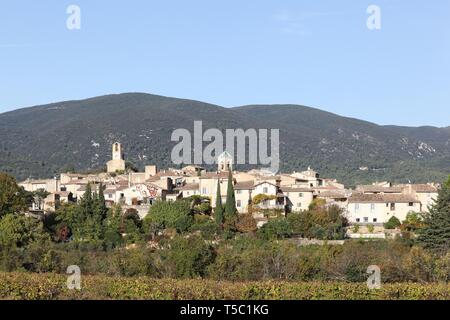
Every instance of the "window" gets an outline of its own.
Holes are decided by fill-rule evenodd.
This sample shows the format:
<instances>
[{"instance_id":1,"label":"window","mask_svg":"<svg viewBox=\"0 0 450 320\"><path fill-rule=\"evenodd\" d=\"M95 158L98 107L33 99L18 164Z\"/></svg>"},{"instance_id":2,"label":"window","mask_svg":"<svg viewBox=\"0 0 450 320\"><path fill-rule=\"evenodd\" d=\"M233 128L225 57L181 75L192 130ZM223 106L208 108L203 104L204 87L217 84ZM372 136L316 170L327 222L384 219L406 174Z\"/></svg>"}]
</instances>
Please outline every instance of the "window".
<instances>
[{"instance_id":1,"label":"window","mask_svg":"<svg viewBox=\"0 0 450 320\"><path fill-rule=\"evenodd\" d=\"M238 206L236 207L241 207L241 200L237 200L236 205Z\"/></svg>"},{"instance_id":2,"label":"window","mask_svg":"<svg viewBox=\"0 0 450 320\"><path fill-rule=\"evenodd\" d=\"M108 196L110 199L113 198L113 194L108 194Z\"/></svg>"},{"instance_id":3,"label":"window","mask_svg":"<svg viewBox=\"0 0 450 320\"><path fill-rule=\"evenodd\" d=\"M410 207L414 206L414 204L415 203L411 202L409 204Z\"/></svg>"},{"instance_id":4,"label":"window","mask_svg":"<svg viewBox=\"0 0 450 320\"><path fill-rule=\"evenodd\" d=\"M375 211L375 204L371 204L370 207L371 212Z\"/></svg>"},{"instance_id":5,"label":"window","mask_svg":"<svg viewBox=\"0 0 450 320\"><path fill-rule=\"evenodd\" d=\"M236 190L236 194L241 194L243 192L240 190Z\"/></svg>"},{"instance_id":6,"label":"window","mask_svg":"<svg viewBox=\"0 0 450 320\"><path fill-rule=\"evenodd\" d=\"M355 206L355 212L359 211L359 203L356 203Z\"/></svg>"},{"instance_id":7,"label":"window","mask_svg":"<svg viewBox=\"0 0 450 320\"><path fill-rule=\"evenodd\" d=\"M358 222L360 222L360 218L356 218L356 222L360 223Z\"/></svg>"},{"instance_id":8,"label":"window","mask_svg":"<svg viewBox=\"0 0 450 320\"><path fill-rule=\"evenodd\" d=\"M266 194L268 193L268 188L266 187L263 188L263 193Z\"/></svg>"},{"instance_id":9,"label":"window","mask_svg":"<svg viewBox=\"0 0 450 320\"><path fill-rule=\"evenodd\" d=\"M391 203L390 209L391 211L395 211L396 210L396 206L395 203Z\"/></svg>"},{"instance_id":10,"label":"window","mask_svg":"<svg viewBox=\"0 0 450 320\"><path fill-rule=\"evenodd\" d=\"M299 197L303 197L303 193L299 193Z\"/></svg>"},{"instance_id":11,"label":"window","mask_svg":"<svg viewBox=\"0 0 450 320\"><path fill-rule=\"evenodd\" d=\"M373 222L376 223L377 222L377 218L373 218Z\"/></svg>"},{"instance_id":12,"label":"window","mask_svg":"<svg viewBox=\"0 0 450 320\"><path fill-rule=\"evenodd\" d=\"M203 194L207 194L207 188L202 188L202 192Z\"/></svg>"},{"instance_id":13,"label":"window","mask_svg":"<svg viewBox=\"0 0 450 320\"><path fill-rule=\"evenodd\" d=\"M303 204L299 203L298 202L297 207L301 208L303 206L301 205Z\"/></svg>"},{"instance_id":14,"label":"window","mask_svg":"<svg viewBox=\"0 0 450 320\"><path fill-rule=\"evenodd\" d=\"M369 218L368 217L364 217L364 222L367 223L369 222Z\"/></svg>"},{"instance_id":15,"label":"window","mask_svg":"<svg viewBox=\"0 0 450 320\"><path fill-rule=\"evenodd\" d=\"M64 192L68 190L67 189L66 187L62 187L61 186L60 191Z\"/></svg>"}]
</instances>

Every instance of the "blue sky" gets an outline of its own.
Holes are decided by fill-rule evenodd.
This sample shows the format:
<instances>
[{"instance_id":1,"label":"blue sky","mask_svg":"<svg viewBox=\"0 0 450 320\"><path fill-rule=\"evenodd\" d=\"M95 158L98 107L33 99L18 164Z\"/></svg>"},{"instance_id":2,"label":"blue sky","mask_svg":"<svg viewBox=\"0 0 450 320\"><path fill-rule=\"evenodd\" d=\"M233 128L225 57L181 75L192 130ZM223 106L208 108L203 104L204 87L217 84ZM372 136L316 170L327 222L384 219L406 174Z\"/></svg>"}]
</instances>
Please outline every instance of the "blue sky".
<instances>
[{"instance_id":1,"label":"blue sky","mask_svg":"<svg viewBox=\"0 0 450 320\"><path fill-rule=\"evenodd\" d=\"M382 124L450 126L450 0L421 1L415 0L342 0L316 1L294 0L189 0L139 1L63 0L4 0L0 5L0 112L22 107L71 99L78 99L111 93L144 92L200 100L228 107L248 104L293 103L311 106L346 116L354 117ZM366 27L367 7L373 3L381 8L381 30L370 30ZM68 30L66 9L71 3L81 7L81 30Z\"/></svg>"}]
</instances>

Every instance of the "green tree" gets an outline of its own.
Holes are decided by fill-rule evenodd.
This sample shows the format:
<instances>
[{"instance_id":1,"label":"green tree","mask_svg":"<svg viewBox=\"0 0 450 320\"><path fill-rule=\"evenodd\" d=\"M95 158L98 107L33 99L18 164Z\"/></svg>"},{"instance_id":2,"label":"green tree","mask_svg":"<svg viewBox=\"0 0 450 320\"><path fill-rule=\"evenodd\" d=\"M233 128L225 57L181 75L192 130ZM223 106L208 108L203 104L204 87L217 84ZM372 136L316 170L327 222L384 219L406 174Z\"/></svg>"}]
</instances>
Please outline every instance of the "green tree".
<instances>
[{"instance_id":1,"label":"green tree","mask_svg":"<svg viewBox=\"0 0 450 320\"><path fill-rule=\"evenodd\" d=\"M98 197L98 201L97 203L98 207L103 219L106 218L106 217L108 210L105 199L104 194L104 188L103 184L100 184L99 189Z\"/></svg>"},{"instance_id":2,"label":"green tree","mask_svg":"<svg viewBox=\"0 0 450 320\"><path fill-rule=\"evenodd\" d=\"M231 171L229 171L228 180L227 191L227 195L224 212L225 224L225 229L230 230L235 230L235 224L237 221L237 213L235 197L234 189L233 184L233 179Z\"/></svg>"},{"instance_id":3,"label":"green tree","mask_svg":"<svg viewBox=\"0 0 450 320\"><path fill-rule=\"evenodd\" d=\"M409 212L406 217L405 222L404 220L401 226L402 230L414 232L418 231L425 226L422 218L420 214L416 212Z\"/></svg>"},{"instance_id":4,"label":"green tree","mask_svg":"<svg viewBox=\"0 0 450 320\"><path fill-rule=\"evenodd\" d=\"M25 190L17 185L16 180L12 177L4 173L0 173L0 217L9 214L18 213L22 212L27 209L26 194Z\"/></svg>"},{"instance_id":5,"label":"green tree","mask_svg":"<svg viewBox=\"0 0 450 320\"><path fill-rule=\"evenodd\" d=\"M91 185L87 184L85 192L79 204L63 204L56 212L56 220L66 225L70 230L73 240L80 242L84 242L97 245L100 245L104 237L104 222L107 217L107 210L103 194L102 186L100 186L100 191L98 195L96 192L92 193Z\"/></svg>"},{"instance_id":6,"label":"green tree","mask_svg":"<svg viewBox=\"0 0 450 320\"><path fill-rule=\"evenodd\" d=\"M437 251L448 251L450 248L450 176L449 179L443 184L441 189L439 190L438 197L433 205L431 206L429 214L424 215L424 221L425 225L420 234L418 240L425 248Z\"/></svg>"},{"instance_id":7,"label":"green tree","mask_svg":"<svg viewBox=\"0 0 450 320\"><path fill-rule=\"evenodd\" d=\"M289 238L292 234L292 230L290 226L288 221L284 218L276 218L278 219L269 220L262 228L258 230L258 233L262 238L267 240L276 239Z\"/></svg>"},{"instance_id":8,"label":"green tree","mask_svg":"<svg viewBox=\"0 0 450 320\"><path fill-rule=\"evenodd\" d=\"M86 220L87 235L89 239L96 241L103 239L104 235L104 223L103 223L107 216L107 209L104 196L102 183L99 187L99 193L94 192L92 199L92 212L85 212Z\"/></svg>"},{"instance_id":9,"label":"green tree","mask_svg":"<svg viewBox=\"0 0 450 320\"><path fill-rule=\"evenodd\" d=\"M83 196L80 202L80 206L81 206L85 215L86 216L92 213L93 206L92 189L90 184L89 182L86 186L86 188Z\"/></svg>"},{"instance_id":10,"label":"green tree","mask_svg":"<svg viewBox=\"0 0 450 320\"><path fill-rule=\"evenodd\" d=\"M82 219L81 210L80 206L72 203L65 203L55 211L56 216L55 219L58 223L58 229L61 230L68 228L68 232L72 235L73 239L78 241L82 239L83 235L84 225L84 220Z\"/></svg>"},{"instance_id":11,"label":"green tree","mask_svg":"<svg viewBox=\"0 0 450 320\"><path fill-rule=\"evenodd\" d=\"M121 226L121 232L126 235L125 240L127 244L135 243L142 239L141 226L142 224L137 210L131 208L126 210L122 217Z\"/></svg>"},{"instance_id":12,"label":"green tree","mask_svg":"<svg viewBox=\"0 0 450 320\"><path fill-rule=\"evenodd\" d=\"M119 204L109 209L107 215L106 219L104 221L104 241L107 248L114 248L122 243L121 228L122 213L122 209Z\"/></svg>"},{"instance_id":13,"label":"green tree","mask_svg":"<svg viewBox=\"0 0 450 320\"><path fill-rule=\"evenodd\" d=\"M324 240L336 240L345 238L346 230L348 223L347 219L343 215L342 209L336 205L326 206L325 203L315 202L315 204L311 206L309 210L290 214L287 219L294 233L306 238L312 238Z\"/></svg>"},{"instance_id":14,"label":"green tree","mask_svg":"<svg viewBox=\"0 0 450 320\"><path fill-rule=\"evenodd\" d=\"M28 246L32 241L44 241L49 239L48 235L44 232L43 223L33 218L32 218L17 214L9 214L1 218L0 223L0 246L3 248L7 248L16 247L20 248Z\"/></svg>"},{"instance_id":15,"label":"green tree","mask_svg":"<svg viewBox=\"0 0 450 320\"><path fill-rule=\"evenodd\" d=\"M203 238L206 239L210 240L214 239L217 234L219 231L219 225L213 220L212 220L210 216L200 215L195 215L194 218L194 224L190 227L189 231L192 232L200 232Z\"/></svg>"},{"instance_id":16,"label":"green tree","mask_svg":"<svg viewBox=\"0 0 450 320\"><path fill-rule=\"evenodd\" d=\"M220 179L218 179L216 196L216 200L215 215L215 219L216 223L221 227L224 221L224 211L222 203L221 191L220 186Z\"/></svg>"},{"instance_id":17,"label":"green tree","mask_svg":"<svg viewBox=\"0 0 450 320\"><path fill-rule=\"evenodd\" d=\"M395 228L400 227L401 223L399 219L397 217L393 216L384 224L384 228L387 229L397 229Z\"/></svg>"},{"instance_id":18,"label":"green tree","mask_svg":"<svg viewBox=\"0 0 450 320\"><path fill-rule=\"evenodd\" d=\"M184 232L188 230L193 223L193 218L189 201L183 200L179 200L174 202L159 201L150 207L149 214L144 219L144 232L154 234L158 231L169 228L173 228L180 232Z\"/></svg>"}]
</instances>

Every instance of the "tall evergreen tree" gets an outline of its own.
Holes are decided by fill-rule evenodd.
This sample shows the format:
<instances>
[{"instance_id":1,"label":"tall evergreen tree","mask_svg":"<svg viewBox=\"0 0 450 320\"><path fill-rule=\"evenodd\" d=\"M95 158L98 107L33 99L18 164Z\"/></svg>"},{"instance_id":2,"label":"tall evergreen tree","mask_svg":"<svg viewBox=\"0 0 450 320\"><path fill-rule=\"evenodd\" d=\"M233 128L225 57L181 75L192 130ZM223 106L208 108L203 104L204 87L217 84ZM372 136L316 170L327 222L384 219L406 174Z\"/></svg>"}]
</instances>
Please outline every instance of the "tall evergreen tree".
<instances>
[{"instance_id":1,"label":"tall evergreen tree","mask_svg":"<svg viewBox=\"0 0 450 320\"><path fill-rule=\"evenodd\" d=\"M114 248L122 242L122 238L120 230L122 217L122 209L119 204L109 209L107 214L107 218L103 222L105 232L104 233L104 240L107 248Z\"/></svg>"},{"instance_id":2,"label":"tall evergreen tree","mask_svg":"<svg viewBox=\"0 0 450 320\"><path fill-rule=\"evenodd\" d=\"M222 225L224 221L224 211L222 203L221 191L220 184L220 179L218 179L217 190L216 195L216 199L215 216L215 220L218 225Z\"/></svg>"},{"instance_id":3,"label":"tall evergreen tree","mask_svg":"<svg viewBox=\"0 0 450 320\"><path fill-rule=\"evenodd\" d=\"M225 218L227 219L232 218L237 216L237 212L236 205L234 189L233 184L233 179L232 174L230 169L228 177L227 195L225 207Z\"/></svg>"},{"instance_id":4,"label":"tall evergreen tree","mask_svg":"<svg viewBox=\"0 0 450 320\"><path fill-rule=\"evenodd\" d=\"M82 207L85 218L86 217L92 214L93 206L92 190L89 182L86 186L86 189L84 194L80 202L80 206Z\"/></svg>"},{"instance_id":5,"label":"tall evergreen tree","mask_svg":"<svg viewBox=\"0 0 450 320\"><path fill-rule=\"evenodd\" d=\"M105 219L107 214L108 210L106 206L106 203L104 195L104 189L103 184L100 184L99 189L98 198L99 208L101 213L102 219Z\"/></svg>"},{"instance_id":6,"label":"tall evergreen tree","mask_svg":"<svg viewBox=\"0 0 450 320\"><path fill-rule=\"evenodd\" d=\"M425 226L419 236L418 241L426 248L436 251L444 252L450 250L450 176L446 183L444 183L438 194L438 197L433 205L431 206L429 214L425 215Z\"/></svg>"}]
</instances>

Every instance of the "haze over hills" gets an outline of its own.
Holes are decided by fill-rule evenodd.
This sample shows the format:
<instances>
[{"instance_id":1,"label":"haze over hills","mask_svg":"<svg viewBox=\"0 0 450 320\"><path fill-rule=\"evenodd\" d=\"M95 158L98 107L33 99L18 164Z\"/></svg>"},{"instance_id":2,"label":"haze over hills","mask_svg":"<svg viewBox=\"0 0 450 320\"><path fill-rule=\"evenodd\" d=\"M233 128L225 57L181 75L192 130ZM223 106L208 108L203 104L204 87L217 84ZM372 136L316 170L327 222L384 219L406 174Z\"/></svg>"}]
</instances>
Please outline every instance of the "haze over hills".
<instances>
[{"instance_id":1,"label":"haze over hills","mask_svg":"<svg viewBox=\"0 0 450 320\"><path fill-rule=\"evenodd\" d=\"M180 128L193 129L193 121L203 120L203 129L212 128L226 129L271 128L280 128L280 155L282 171L305 170L309 165L321 172L322 176L335 178L350 185L377 180L391 180L401 182L417 182L442 181L450 172L450 128L381 126L365 121L340 116L316 109L297 105L256 105L228 108L197 101L165 97L141 93L127 93L99 97L77 101L67 101L21 109L0 114L0 170L13 174L19 179L30 177L51 177L60 172L73 168L78 171L100 170L110 158L110 150L112 142L119 141L124 145L127 160L139 168L154 163L161 167L174 167L170 160L170 153L176 143L169 141L173 130ZM240 166L236 169L247 169L251 166Z\"/></svg>"}]
</instances>

